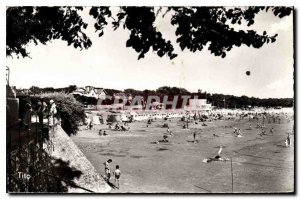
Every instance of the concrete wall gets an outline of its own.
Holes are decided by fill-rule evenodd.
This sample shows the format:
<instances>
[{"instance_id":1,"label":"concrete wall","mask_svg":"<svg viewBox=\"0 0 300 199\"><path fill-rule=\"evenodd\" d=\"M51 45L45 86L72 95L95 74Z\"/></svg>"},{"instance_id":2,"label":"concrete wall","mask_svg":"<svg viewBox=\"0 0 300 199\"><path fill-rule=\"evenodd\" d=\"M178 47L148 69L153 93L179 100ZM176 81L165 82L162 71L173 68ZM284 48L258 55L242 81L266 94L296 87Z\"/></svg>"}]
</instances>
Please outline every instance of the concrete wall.
<instances>
[{"instance_id":1,"label":"concrete wall","mask_svg":"<svg viewBox=\"0 0 300 199\"><path fill-rule=\"evenodd\" d=\"M50 140L53 144L53 149L48 150L46 144L42 147L47 151L50 156L61 159L70 163L70 166L75 168L83 173L79 178L74 180L75 183L80 186L98 193L105 193L110 191L111 187L107 184L94 167L86 157L72 140L59 125L54 128L54 131L50 131ZM78 188L69 188L68 192L73 193L83 193L88 192Z\"/></svg>"}]
</instances>

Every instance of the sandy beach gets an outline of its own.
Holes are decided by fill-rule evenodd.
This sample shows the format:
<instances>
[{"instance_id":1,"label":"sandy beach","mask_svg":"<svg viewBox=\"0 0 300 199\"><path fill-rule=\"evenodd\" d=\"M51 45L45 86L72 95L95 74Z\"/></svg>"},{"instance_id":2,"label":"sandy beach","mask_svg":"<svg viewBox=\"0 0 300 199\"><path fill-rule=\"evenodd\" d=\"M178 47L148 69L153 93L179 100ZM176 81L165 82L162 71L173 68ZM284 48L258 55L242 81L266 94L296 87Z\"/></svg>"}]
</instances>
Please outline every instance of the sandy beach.
<instances>
[{"instance_id":1,"label":"sandy beach","mask_svg":"<svg viewBox=\"0 0 300 199\"><path fill-rule=\"evenodd\" d=\"M104 175L104 162L110 158L114 161L110 165L111 170L115 170L115 165L119 165L122 172L120 183L120 189L112 189L111 193L202 193L232 193L247 193L290 192L294 191L294 146L293 121L282 118L280 123L270 123L266 120L265 129L267 134L260 137L261 129L256 128L257 121L253 119L241 119L222 120L204 123L208 126L202 126L203 122L191 122L188 129L183 129L184 122L176 117L170 121L156 120L147 127L147 121L142 121L130 123L131 130L126 132L109 130L107 125L95 125L92 130L85 130L84 126L72 139L82 151L100 174ZM222 156L231 159L227 161L215 161L204 164L203 159L216 156L220 146L223 146ZM168 138L169 142L156 144L153 142L162 140L168 129L161 127L167 122L174 135ZM233 133L233 127L241 129L242 137L236 137ZM291 147L285 147L285 140L289 132L291 136ZM98 136L99 129L106 129L108 136ZM195 144L193 140L193 132L197 132ZM232 160L233 185L232 187L231 160ZM269 132L272 127L274 128L274 136ZM251 123L252 129L248 129ZM114 183L114 177L110 181Z\"/></svg>"}]
</instances>

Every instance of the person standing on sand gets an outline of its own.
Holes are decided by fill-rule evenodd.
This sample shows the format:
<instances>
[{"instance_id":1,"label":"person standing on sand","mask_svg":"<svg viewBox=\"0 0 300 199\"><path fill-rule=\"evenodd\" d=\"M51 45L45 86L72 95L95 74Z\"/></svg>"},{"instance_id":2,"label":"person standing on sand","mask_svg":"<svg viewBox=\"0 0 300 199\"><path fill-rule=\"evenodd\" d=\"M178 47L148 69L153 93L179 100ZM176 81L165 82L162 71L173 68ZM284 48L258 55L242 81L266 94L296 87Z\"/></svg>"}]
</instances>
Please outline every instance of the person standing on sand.
<instances>
[{"instance_id":1,"label":"person standing on sand","mask_svg":"<svg viewBox=\"0 0 300 199\"><path fill-rule=\"evenodd\" d=\"M270 130L270 132L273 136L274 132L274 130L273 126Z\"/></svg>"},{"instance_id":2,"label":"person standing on sand","mask_svg":"<svg viewBox=\"0 0 300 199\"><path fill-rule=\"evenodd\" d=\"M51 126L55 125L55 117L57 113L57 110L56 105L53 99L50 100L50 104L49 119L49 126Z\"/></svg>"},{"instance_id":3,"label":"person standing on sand","mask_svg":"<svg viewBox=\"0 0 300 199\"><path fill-rule=\"evenodd\" d=\"M286 147L290 147L291 143L290 133L289 132L286 140L285 142L286 146Z\"/></svg>"},{"instance_id":4,"label":"person standing on sand","mask_svg":"<svg viewBox=\"0 0 300 199\"><path fill-rule=\"evenodd\" d=\"M93 126L93 120L90 116L89 118L88 116L86 129L88 130L92 130Z\"/></svg>"},{"instance_id":5,"label":"person standing on sand","mask_svg":"<svg viewBox=\"0 0 300 199\"><path fill-rule=\"evenodd\" d=\"M112 159L111 159L107 160L107 161L103 163L105 167L105 177L107 182L109 183L110 177L111 177L111 173L109 167L109 165L112 161Z\"/></svg>"},{"instance_id":6,"label":"person standing on sand","mask_svg":"<svg viewBox=\"0 0 300 199\"><path fill-rule=\"evenodd\" d=\"M121 173L121 170L119 169L119 165L116 165L116 169L113 173L115 177L115 185L118 190L120 188L119 181Z\"/></svg>"},{"instance_id":7,"label":"person standing on sand","mask_svg":"<svg viewBox=\"0 0 300 199\"><path fill-rule=\"evenodd\" d=\"M171 137L173 135L171 130L168 128L170 127L167 128L167 132Z\"/></svg>"}]
</instances>

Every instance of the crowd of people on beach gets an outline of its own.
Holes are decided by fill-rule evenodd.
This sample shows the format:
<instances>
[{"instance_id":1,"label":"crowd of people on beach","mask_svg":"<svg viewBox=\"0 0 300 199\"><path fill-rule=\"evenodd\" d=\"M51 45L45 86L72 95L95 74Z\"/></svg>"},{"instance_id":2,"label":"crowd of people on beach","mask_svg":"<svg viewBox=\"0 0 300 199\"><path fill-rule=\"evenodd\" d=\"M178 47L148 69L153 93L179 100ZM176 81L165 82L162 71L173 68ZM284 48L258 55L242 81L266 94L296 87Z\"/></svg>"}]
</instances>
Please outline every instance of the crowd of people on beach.
<instances>
[{"instance_id":1,"label":"crowd of people on beach","mask_svg":"<svg viewBox=\"0 0 300 199\"><path fill-rule=\"evenodd\" d=\"M190 128L191 124L204 126L208 126L207 123L217 120L226 120L243 121L247 120L251 121L249 128L244 130L253 130L251 123L256 122L256 129L258 129L260 138L267 135L267 129L266 125L268 121L269 127L271 123L271 127L269 129L269 135L275 135L275 130L273 125L280 124L285 120L286 123L289 123L293 118L293 114L281 113L263 112L259 113L247 112L228 112L224 113L218 112L214 112L209 114L189 113L181 116L179 120L183 123L182 129L189 130L195 128ZM110 171L109 165L113 161L110 159L104 163L105 167L105 179L112 187L119 188L120 186L119 182L121 173L119 165L116 165L116 168L114 172ZM153 142L155 144L159 144L166 143L171 141L174 134L169 125L169 122L174 118L166 116L162 118L164 122L162 128L166 129L162 134L162 139L159 139ZM107 129L99 129L99 135L104 136L108 135L107 130L128 131L130 128L127 121L123 122L118 122L113 125L110 123L107 124ZM219 150L216 156L203 159L203 163L209 163L215 161L227 161L231 159L220 155L224 147L225 146L220 146ZM243 134L241 128L233 127L233 136L241 139L247 135L246 131ZM145 119L146 123L145 127L147 128L151 126L153 122L158 119L150 116L148 119ZM192 143L198 143L197 136L200 133L196 130L192 130L191 132L193 139ZM286 139L283 144L287 147L291 147L291 137L289 132ZM110 183L111 176L111 172L115 180L115 184ZM90 120L87 125L87 129L92 129ZM214 133L213 138L221 136Z\"/></svg>"}]
</instances>

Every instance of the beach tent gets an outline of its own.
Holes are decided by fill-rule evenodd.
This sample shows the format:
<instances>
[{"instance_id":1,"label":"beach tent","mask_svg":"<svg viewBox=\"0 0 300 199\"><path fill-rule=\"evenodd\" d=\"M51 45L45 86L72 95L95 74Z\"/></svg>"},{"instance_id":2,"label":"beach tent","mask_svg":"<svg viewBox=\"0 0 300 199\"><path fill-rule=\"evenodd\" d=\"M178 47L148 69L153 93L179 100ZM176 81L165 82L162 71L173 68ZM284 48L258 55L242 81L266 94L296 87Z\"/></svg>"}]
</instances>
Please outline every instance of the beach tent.
<instances>
[{"instance_id":1,"label":"beach tent","mask_svg":"<svg viewBox=\"0 0 300 199\"><path fill-rule=\"evenodd\" d=\"M96 116L96 115L92 117L92 124L95 125L99 125L100 124L100 120L99 116Z\"/></svg>"},{"instance_id":2,"label":"beach tent","mask_svg":"<svg viewBox=\"0 0 300 199\"><path fill-rule=\"evenodd\" d=\"M129 116L128 118L125 114L121 114L121 120L124 122L128 122L129 120Z\"/></svg>"}]
</instances>

